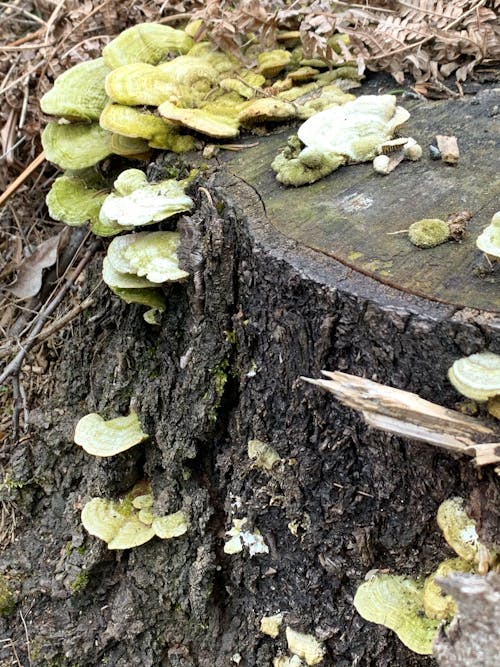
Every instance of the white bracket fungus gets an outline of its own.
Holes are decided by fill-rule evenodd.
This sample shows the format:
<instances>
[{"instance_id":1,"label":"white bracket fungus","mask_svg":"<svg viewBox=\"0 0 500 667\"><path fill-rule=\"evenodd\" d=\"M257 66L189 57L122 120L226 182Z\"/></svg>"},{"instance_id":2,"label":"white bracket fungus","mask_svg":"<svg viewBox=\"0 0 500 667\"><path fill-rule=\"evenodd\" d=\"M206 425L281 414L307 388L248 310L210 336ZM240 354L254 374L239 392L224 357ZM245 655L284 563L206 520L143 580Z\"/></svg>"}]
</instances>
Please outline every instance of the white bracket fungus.
<instances>
[{"instance_id":1,"label":"white bracket fungus","mask_svg":"<svg viewBox=\"0 0 500 667\"><path fill-rule=\"evenodd\" d=\"M500 258L500 210L493 215L490 223L477 238L476 245L480 250L488 255L497 259Z\"/></svg>"},{"instance_id":2,"label":"white bracket fungus","mask_svg":"<svg viewBox=\"0 0 500 667\"><path fill-rule=\"evenodd\" d=\"M453 385L455 389L465 396L480 402L488 401L488 399L500 394L500 355L488 351L484 351L456 360L448 373L450 381Z\"/></svg>"}]
</instances>

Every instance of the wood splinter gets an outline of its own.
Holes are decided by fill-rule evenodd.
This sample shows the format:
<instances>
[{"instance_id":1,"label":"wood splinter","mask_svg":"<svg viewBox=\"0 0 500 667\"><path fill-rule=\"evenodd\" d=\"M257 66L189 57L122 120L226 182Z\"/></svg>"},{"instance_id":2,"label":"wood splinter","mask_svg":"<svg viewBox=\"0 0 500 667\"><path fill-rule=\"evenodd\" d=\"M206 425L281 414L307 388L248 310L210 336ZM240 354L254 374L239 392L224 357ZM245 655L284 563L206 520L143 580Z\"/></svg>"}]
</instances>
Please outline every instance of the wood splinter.
<instances>
[{"instance_id":1,"label":"wood splinter","mask_svg":"<svg viewBox=\"0 0 500 667\"><path fill-rule=\"evenodd\" d=\"M337 371L333 372L321 371L328 379L313 379L302 377L306 382L316 385L332 393L342 403L360 412L367 423L375 428L398 435L420 441L475 458L475 462L478 466L497 464L496 472L500 475L500 434L476 419L443 407L421 398L416 394L391 387L363 378Z\"/></svg>"}]
</instances>

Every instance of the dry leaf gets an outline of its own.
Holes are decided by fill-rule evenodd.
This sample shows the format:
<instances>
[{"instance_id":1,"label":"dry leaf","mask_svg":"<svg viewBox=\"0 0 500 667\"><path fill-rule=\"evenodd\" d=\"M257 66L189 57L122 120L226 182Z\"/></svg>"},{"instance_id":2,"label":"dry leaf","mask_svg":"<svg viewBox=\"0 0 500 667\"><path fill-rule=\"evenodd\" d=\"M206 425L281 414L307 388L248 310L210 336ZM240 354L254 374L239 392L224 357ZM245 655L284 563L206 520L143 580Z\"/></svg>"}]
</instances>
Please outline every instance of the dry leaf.
<instances>
[{"instance_id":1,"label":"dry leaf","mask_svg":"<svg viewBox=\"0 0 500 667\"><path fill-rule=\"evenodd\" d=\"M18 298L25 299L35 296L40 290L42 283L42 278L43 270L55 264L58 256L58 247L60 239L60 233L56 236L52 237L41 243L29 257L25 259L19 267L18 275L16 281L13 285L9 286L9 290Z\"/></svg>"}]
</instances>

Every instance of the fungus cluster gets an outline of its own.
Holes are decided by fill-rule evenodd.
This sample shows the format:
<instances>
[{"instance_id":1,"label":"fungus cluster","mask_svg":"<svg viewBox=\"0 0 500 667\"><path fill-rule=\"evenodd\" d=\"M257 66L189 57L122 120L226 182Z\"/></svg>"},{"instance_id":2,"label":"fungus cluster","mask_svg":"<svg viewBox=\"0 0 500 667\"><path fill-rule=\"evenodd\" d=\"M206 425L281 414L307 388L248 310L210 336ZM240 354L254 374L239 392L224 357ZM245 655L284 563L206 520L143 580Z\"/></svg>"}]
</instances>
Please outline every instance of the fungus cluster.
<instances>
[{"instance_id":1,"label":"fungus cluster","mask_svg":"<svg viewBox=\"0 0 500 667\"><path fill-rule=\"evenodd\" d=\"M223 141L238 136L241 127L251 128L258 124L308 117L320 110L345 103L354 97L344 91L358 84L359 76L355 68L348 66L327 71L327 63L315 63L315 68L307 65L300 47L245 54L250 65L246 67L233 56L214 49L210 43L193 41L200 23L195 21L182 30L154 23L139 24L123 32L103 49L102 57L77 65L61 75L41 100L41 110L52 118L41 135L46 158L65 171L54 183L47 197L49 212L54 219L76 226L89 222L91 230L98 236L109 237L157 223L192 208L194 202L184 192L190 180L178 181L171 179L149 184L143 170L127 169L114 181L111 190L98 164L113 154L132 159L147 159L154 149L183 153L200 146L202 140ZM104 267L104 280L116 294L128 303L142 303L150 308L144 316L147 322L154 323L156 313L165 308L163 292L157 289L160 283L184 279L188 274L179 270L175 250L178 236L159 233L146 237L137 233L135 241L127 240L118 266L116 248L110 248Z\"/></svg>"},{"instance_id":2,"label":"fungus cluster","mask_svg":"<svg viewBox=\"0 0 500 667\"><path fill-rule=\"evenodd\" d=\"M335 80L345 89L360 79L354 67L342 67L326 73L327 63L320 63L320 68L303 67L304 59L300 47L290 50L281 49L257 54L256 66L245 68L234 56L215 50L209 42L193 42L200 23L196 22L181 30L154 23L139 24L123 32L103 49L102 57L73 67L58 78L51 90L42 97L41 106L44 113L59 119L50 122L43 132L42 141L48 159L63 169L78 170L94 165L113 153L129 157L144 157L154 148L181 153L196 147L192 132L216 139L229 139L237 136L241 126L250 127L258 123L293 118L306 118L318 110L350 99L339 86L331 86ZM265 90L270 83L274 83L272 98ZM270 81L281 75L279 81Z\"/></svg>"},{"instance_id":3,"label":"fungus cluster","mask_svg":"<svg viewBox=\"0 0 500 667\"><path fill-rule=\"evenodd\" d=\"M244 548L247 548L251 557L258 554L269 553L269 548L265 543L259 530L256 527L253 532L244 529L244 526L247 522L247 517L242 519L233 519L233 527L225 533L231 538L224 544L224 553L231 555L237 553L242 552Z\"/></svg>"},{"instance_id":4,"label":"fungus cluster","mask_svg":"<svg viewBox=\"0 0 500 667\"><path fill-rule=\"evenodd\" d=\"M327 175L344 164L357 163L372 160L377 156L385 162L391 159L387 156L378 155L388 149L394 134L403 123L407 121L410 115L406 109L397 105L394 95L363 95L342 105L333 106L310 117L299 127L296 138L291 138L285 150L276 157L271 165L279 181L286 185L298 186L314 182ZM401 156L414 160L421 156L421 150L413 139L405 139L401 145Z\"/></svg>"},{"instance_id":5,"label":"fungus cluster","mask_svg":"<svg viewBox=\"0 0 500 667\"><path fill-rule=\"evenodd\" d=\"M163 540L183 535L188 530L188 521L186 515L181 511L166 515L156 515L153 511L154 500L150 484L144 480L134 486L123 498L116 500L96 497L87 502L82 511L82 524L90 534L98 537L107 543L109 549L126 549L141 545L156 535ZM107 457L114 456L131 448L148 439L149 435L142 431L137 414L132 410L129 415L105 421L99 414L92 413L81 418L75 428L74 441L90 454L99 457Z\"/></svg>"},{"instance_id":6,"label":"fungus cluster","mask_svg":"<svg viewBox=\"0 0 500 667\"><path fill-rule=\"evenodd\" d=\"M414 652L425 655L432 654L432 644L441 623L450 621L456 612L455 603L452 597L444 594L439 584L439 578L457 572L485 574L489 568L498 565L498 550L489 549L479 541L474 521L465 512L463 498L455 497L443 502L438 509L437 522L449 546L454 550L458 557L446 560L440 564L436 571L423 581L400 575L376 574L358 587L354 600L354 605L359 614L366 620L383 625L394 631L402 642Z\"/></svg>"},{"instance_id":7,"label":"fungus cluster","mask_svg":"<svg viewBox=\"0 0 500 667\"><path fill-rule=\"evenodd\" d=\"M122 498L116 501L103 498L93 498L86 503L82 511L82 524L88 532L106 542L109 549L127 549L142 545L157 535L161 539L170 539L185 534L188 528L187 518L182 511L163 516L156 516L152 510L154 500L150 486L147 482L143 481L137 484Z\"/></svg>"}]
</instances>

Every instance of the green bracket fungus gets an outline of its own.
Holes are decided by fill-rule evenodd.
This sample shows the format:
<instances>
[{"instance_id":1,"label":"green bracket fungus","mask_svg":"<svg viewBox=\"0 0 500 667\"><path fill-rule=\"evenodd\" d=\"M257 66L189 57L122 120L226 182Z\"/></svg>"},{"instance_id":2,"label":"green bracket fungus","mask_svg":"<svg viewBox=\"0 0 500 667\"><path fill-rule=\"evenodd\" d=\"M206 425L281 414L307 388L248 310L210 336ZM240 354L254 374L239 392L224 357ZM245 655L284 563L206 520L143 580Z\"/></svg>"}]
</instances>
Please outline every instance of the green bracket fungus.
<instances>
[{"instance_id":1,"label":"green bracket fungus","mask_svg":"<svg viewBox=\"0 0 500 667\"><path fill-rule=\"evenodd\" d=\"M79 123L61 124L50 122L45 128L42 134L41 139L47 160L51 161L62 169L79 170L92 166L109 156L112 152L110 142L111 134L96 123L88 124Z\"/></svg>"},{"instance_id":2,"label":"green bracket fungus","mask_svg":"<svg viewBox=\"0 0 500 667\"><path fill-rule=\"evenodd\" d=\"M118 237L113 240L108 249L107 258L113 269L122 274L134 274L140 277L144 276L152 283L159 283L176 281L186 278L189 274L179 268L176 253L180 237L179 232L163 232L146 232Z\"/></svg>"},{"instance_id":3,"label":"green bracket fungus","mask_svg":"<svg viewBox=\"0 0 500 667\"><path fill-rule=\"evenodd\" d=\"M489 568L498 562L498 554L496 549L490 550L484 545L480 541L476 531L475 521L466 514L463 498L453 497L443 502L438 509L437 522L447 542L460 558L474 566L480 574L485 574Z\"/></svg>"},{"instance_id":4,"label":"green bracket fungus","mask_svg":"<svg viewBox=\"0 0 500 667\"><path fill-rule=\"evenodd\" d=\"M193 205L191 198L184 193L187 181L178 181L174 179L169 179L155 183L139 184L135 169L131 187L135 187L127 194L120 194L119 190L107 196L103 203L100 213L100 220L104 223L114 222L125 227L134 227L148 225L154 223L190 209ZM120 175L119 188L121 183L128 178L126 171Z\"/></svg>"},{"instance_id":5,"label":"green bracket fungus","mask_svg":"<svg viewBox=\"0 0 500 667\"><path fill-rule=\"evenodd\" d=\"M427 617L433 619L439 619L450 620L456 613L456 605L455 601L451 595L444 595L443 591L440 585L436 582L436 578L442 577L446 577L454 573L469 573L473 571L473 565L461 558L454 558L443 561L438 567L436 571L425 580L423 592L423 608Z\"/></svg>"},{"instance_id":6,"label":"green bracket fungus","mask_svg":"<svg viewBox=\"0 0 500 667\"><path fill-rule=\"evenodd\" d=\"M107 195L101 188L91 186L96 182L95 178L89 179L84 171L81 175L76 172L65 174L57 178L54 182L46 198L49 214L53 219L71 226L81 226L87 222L96 223L99 218L99 212L103 202Z\"/></svg>"},{"instance_id":7,"label":"green bracket fungus","mask_svg":"<svg viewBox=\"0 0 500 667\"><path fill-rule=\"evenodd\" d=\"M450 239L450 232L448 223L439 219L422 219L411 224L408 229L408 238L412 244L420 248L429 248L434 247L446 242Z\"/></svg>"},{"instance_id":8,"label":"green bracket fungus","mask_svg":"<svg viewBox=\"0 0 500 667\"><path fill-rule=\"evenodd\" d=\"M112 101L121 105L135 106L140 105L157 106L177 93L176 87L170 83L168 76L157 67L146 63L132 63L113 70L106 78L105 89Z\"/></svg>"},{"instance_id":9,"label":"green bracket fungus","mask_svg":"<svg viewBox=\"0 0 500 667\"><path fill-rule=\"evenodd\" d=\"M286 635L289 651L300 658L305 660L307 665L315 665L321 662L325 655L326 650L322 642L319 642L313 635L300 633L287 626L286 631Z\"/></svg>"},{"instance_id":10,"label":"green bracket fungus","mask_svg":"<svg viewBox=\"0 0 500 667\"><path fill-rule=\"evenodd\" d=\"M111 291L127 304L135 303L147 306L150 309L144 313L143 318L149 324L157 324L157 314L165 311L166 305L165 297L160 290L152 288L122 288L110 286Z\"/></svg>"},{"instance_id":11,"label":"green bracket fungus","mask_svg":"<svg viewBox=\"0 0 500 667\"><path fill-rule=\"evenodd\" d=\"M459 557L443 561L434 573L424 581L418 581L405 576L385 574L375 575L359 586L354 599L354 605L359 614L366 620L384 625L394 631L402 642L416 653L431 655L433 641L439 626L443 620L449 621L455 613L455 601L449 596L445 596L435 578L447 576L454 572L486 574L488 568L498 565L498 552L495 548L489 549L479 542L475 527L475 522L465 512L463 498L455 497L445 500L438 509L437 522L447 542Z\"/></svg>"},{"instance_id":12,"label":"green bracket fungus","mask_svg":"<svg viewBox=\"0 0 500 667\"><path fill-rule=\"evenodd\" d=\"M91 61L81 63L69 69L57 78L52 89L47 92L40 100L40 106L44 113L64 118L71 121L98 121L102 110L109 101L104 86L105 79L111 70L105 64L102 57Z\"/></svg>"},{"instance_id":13,"label":"green bracket fungus","mask_svg":"<svg viewBox=\"0 0 500 667\"><path fill-rule=\"evenodd\" d=\"M287 185L298 186L313 182L330 173L343 164L360 162L371 160L377 155L379 146L390 139L399 126L409 119L409 114L404 108L396 106L396 101L393 95L365 95L341 105L333 106L312 116L300 126L297 133L300 140L306 147L300 153L287 157L286 151L277 157L271 165L277 175L277 179ZM315 166L311 168L307 163L310 159L311 154ZM304 151L307 157L304 165ZM291 165L287 164L287 160L293 161Z\"/></svg>"},{"instance_id":14,"label":"green bracket fungus","mask_svg":"<svg viewBox=\"0 0 500 667\"><path fill-rule=\"evenodd\" d=\"M208 136L216 138L233 138L239 135L238 120L236 116L229 113L217 113L217 109L210 110L210 105L208 104L203 108L184 108L178 107L170 101L166 101L158 107L159 114L172 124L182 126Z\"/></svg>"},{"instance_id":15,"label":"green bracket fungus","mask_svg":"<svg viewBox=\"0 0 500 667\"><path fill-rule=\"evenodd\" d=\"M188 528L188 523L186 515L182 510L166 516L153 518L152 527L156 535L161 539L168 539L180 536L186 533Z\"/></svg>"},{"instance_id":16,"label":"green bracket fungus","mask_svg":"<svg viewBox=\"0 0 500 667\"><path fill-rule=\"evenodd\" d=\"M125 417L120 417L106 421L98 413L91 413L80 419L76 427L74 437L75 443L83 448L86 452L95 456L104 457L113 456L130 448L146 440L150 436L142 431L136 412L132 411Z\"/></svg>"},{"instance_id":17,"label":"green bracket fungus","mask_svg":"<svg viewBox=\"0 0 500 667\"><path fill-rule=\"evenodd\" d=\"M102 271L103 281L113 290L117 288L122 289L136 289L153 288L157 286L150 281L143 277L140 277L134 274L116 271L107 257L103 258L103 269Z\"/></svg>"},{"instance_id":18,"label":"green bracket fungus","mask_svg":"<svg viewBox=\"0 0 500 667\"><path fill-rule=\"evenodd\" d=\"M298 114L298 107L290 102L275 98L261 98L253 101L240 112L238 116L239 122L245 126L250 127L259 123L274 122L281 122L295 118Z\"/></svg>"},{"instance_id":19,"label":"green bracket fungus","mask_svg":"<svg viewBox=\"0 0 500 667\"><path fill-rule=\"evenodd\" d=\"M155 65L171 53L187 53L194 43L192 38L183 31L155 23L142 23L125 30L108 44L103 50L103 57L107 66L113 69L123 65L138 62L142 62Z\"/></svg>"},{"instance_id":20,"label":"green bracket fungus","mask_svg":"<svg viewBox=\"0 0 500 667\"><path fill-rule=\"evenodd\" d=\"M476 244L478 248L489 256L496 259L500 258L500 210L493 215L490 224L483 231L476 240Z\"/></svg>"},{"instance_id":21,"label":"green bracket fungus","mask_svg":"<svg viewBox=\"0 0 500 667\"><path fill-rule=\"evenodd\" d=\"M174 127L169 125L156 115L148 111L128 106L116 104L111 104L105 107L100 117L100 126L104 129L119 135L147 141L150 147L180 153L194 149L194 139L188 135L180 135Z\"/></svg>"},{"instance_id":22,"label":"green bracket fungus","mask_svg":"<svg viewBox=\"0 0 500 667\"><path fill-rule=\"evenodd\" d=\"M268 444L257 439L253 439L248 442L247 450L249 458L255 461L255 466L268 471L272 469L275 463L282 460L274 448Z\"/></svg>"},{"instance_id":23,"label":"green bracket fungus","mask_svg":"<svg viewBox=\"0 0 500 667\"><path fill-rule=\"evenodd\" d=\"M383 625L394 631L402 642L415 653L426 655L432 654L432 643L441 621L428 618L423 612L423 587L414 580L404 576L381 574L373 577L359 586L354 597L354 605L359 614L366 620Z\"/></svg>"},{"instance_id":24,"label":"green bracket fungus","mask_svg":"<svg viewBox=\"0 0 500 667\"><path fill-rule=\"evenodd\" d=\"M455 389L463 395L479 402L484 402L500 394L500 355L488 351L484 351L456 360L448 373L449 379Z\"/></svg>"},{"instance_id":25,"label":"green bracket fungus","mask_svg":"<svg viewBox=\"0 0 500 667\"><path fill-rule=\"evenodd\" d=\"M116 501L100 498L93 498L84 506L81 517L84 528L91 534L101 539L107 543L109 549L127 549L142 545L152 539L155 535L162 539L169 539L185 534L188 528L188 523L186 515L181 511L165 516L158 517L151 510L154 501L149 483L142 481L135 485L129 493L121 499Z\"/></svg>"},{"instance_id":26,"label":"green bracket fungus","mask_svg":"<svg viewBox=\"0 0 500 667\"><path fill-rule=\"evenodd\" d=\"M257 59L259 72L267 79L275 77L284 69L285 69L292 59L291 53L288 51L280 49L270 51L258 54Z\"/></svg>"}]
</instances>

